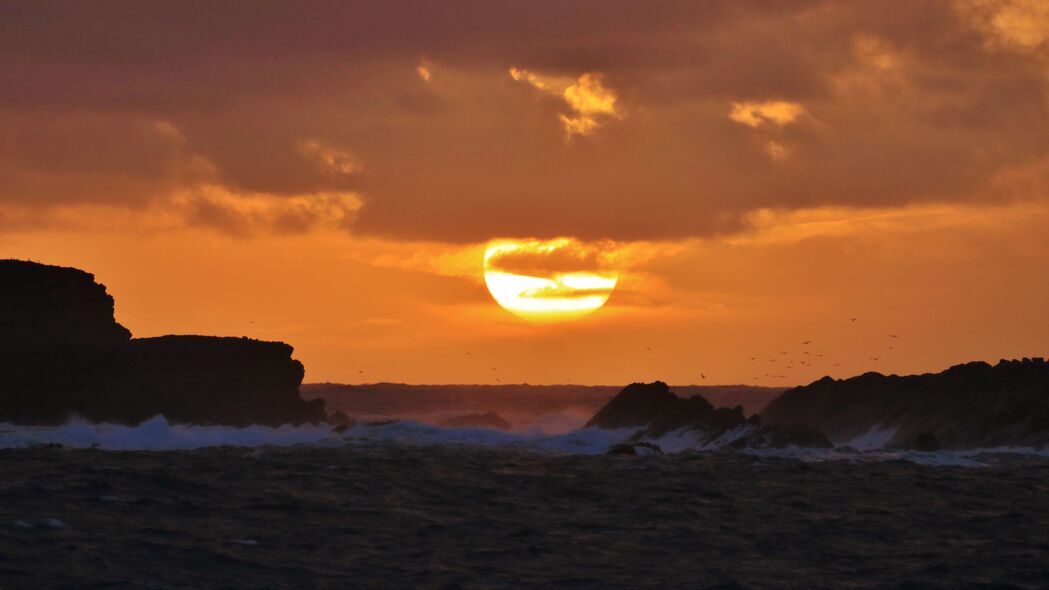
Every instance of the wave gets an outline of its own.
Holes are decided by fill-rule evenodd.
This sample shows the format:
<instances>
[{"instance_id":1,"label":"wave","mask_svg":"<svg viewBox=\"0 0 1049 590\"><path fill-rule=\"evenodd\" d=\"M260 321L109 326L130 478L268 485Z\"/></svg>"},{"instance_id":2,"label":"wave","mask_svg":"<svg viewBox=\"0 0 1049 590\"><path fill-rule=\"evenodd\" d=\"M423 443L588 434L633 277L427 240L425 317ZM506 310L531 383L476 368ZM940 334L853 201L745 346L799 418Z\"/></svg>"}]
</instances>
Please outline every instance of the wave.
<instances>
[{"instance_id":1,"label":"wave","mask_svg":"<svg viewBox=\"0 0 1049 590\"><path fill-rule=\"evenodd\" d=\"M108 424L95 424L77 419L61 426L16 426L8 424L0 424L0 448L22 448L48 444L57 444L77 448L97 447L107 450L181 450L215 446L236 446L287 445L317 443L331 436L330 426L285 426L273 427L256 425L240 428L224 426L172 425L163 416L156 416L136 426Z\"/></svg>"},{"instance_id":2,"label":"wave","mask_svg":"<svg viewBox=\"0 0 1049 590\"><path fill-rule=\"evenodd\" d=\"M185 450L221 446L251 447L300 445L330 447L380 444L417 446L440 445L464 445L584 455L602 454L612 446L629 439L637 430L632 428L614 429L583 428L560 434L550 434L542 429L507 431L476 427L448 428L406 420L387 423L362 423L337 434L326 425L272 427L255 425L244 427L179 425L170 423L160 415L135 426L130 426L73 421L61 426L18 426L0 423L0 448L27 448L41 445L56 444L74 448L99 448L105 450L136 451ZM788 447L783 449L743 449L736 451L756 458L797 460L803 462L868 462L901 461L933 466L986 467L987 456L1020 455L1049 458L1049 449L1017 448L997 448L927 452L887 449L883 446L891 437L889 430L874 429L846 445L830 449ZM657 445L666 453L726 451L735 441L749 434L747 426L729 430L712 439L701 431L690 429L677 430L647 441Z\"/></svg>"}]
</instances>

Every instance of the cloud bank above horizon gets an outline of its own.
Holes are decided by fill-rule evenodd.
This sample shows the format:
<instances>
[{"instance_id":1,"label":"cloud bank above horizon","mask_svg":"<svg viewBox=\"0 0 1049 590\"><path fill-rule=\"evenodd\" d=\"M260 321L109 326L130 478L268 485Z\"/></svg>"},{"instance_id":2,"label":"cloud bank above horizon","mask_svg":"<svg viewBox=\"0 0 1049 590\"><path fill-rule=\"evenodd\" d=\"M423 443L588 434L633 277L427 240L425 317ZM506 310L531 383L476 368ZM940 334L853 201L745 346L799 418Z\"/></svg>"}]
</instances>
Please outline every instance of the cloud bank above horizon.
<instances>
[{"instance_id":1,"label":"cloud bank above horizon","mask_svg":"<svg viewBox=\"0 0 1049 590\"><path fill-rule=\"evenodd\" d=\"M204 227L235 235L307 232L322 227L388 239L476 243L495 236L668 241L744 230L756 211L894 207L913 204L988 204L1047 199L1049 185L1049 11L1034 0L970 0L869 3L802 0L786 2L585 2L545 6L522 2L338 2L162 3L31 3L0 8L5 24L0 53L0 230L48 227L74 217L90 226L91 212L118 210L161 226Z\"/></svg>"}]
</instances>

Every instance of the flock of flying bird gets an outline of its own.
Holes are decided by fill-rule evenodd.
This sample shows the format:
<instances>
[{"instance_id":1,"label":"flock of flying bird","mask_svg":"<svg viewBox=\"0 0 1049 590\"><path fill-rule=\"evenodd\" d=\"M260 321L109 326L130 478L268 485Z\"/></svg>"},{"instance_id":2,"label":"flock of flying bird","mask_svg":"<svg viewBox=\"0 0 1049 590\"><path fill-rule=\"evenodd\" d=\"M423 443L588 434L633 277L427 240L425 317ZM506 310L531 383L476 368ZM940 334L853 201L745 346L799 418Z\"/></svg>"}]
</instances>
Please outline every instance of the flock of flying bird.
<instances>
[{"instance_id":1,"label":"flock of flying bird","mask_svg":"<svg viewBox=\"0 0 1049 590\"><path fill-rule=\"evenodd\" d=\"M786 362L780 366L785 366L788 371L800 367L809 367L813 366L809 361L784 358ZM807 357L812 358L824 358L828 355L824 353L813 353L809 350L803 350L802 354ZM780 358L774 356L766 360L770 363L775 363L782 358L790 355L790 351L779 351ZM764 373L764 378L781 379L785 379L788 375ZM812 344L812 340L806 340L799 343L803 346L808 346ZM868 360L876 362L881 358L878 356L871 356ZM749 361L758 361L760 356L750 356ZM889 338L894 340L900 337L896 334L889 334ZM704 372L699 374L702 380L708 379ZM849 317L850 322L855 322L860 318L854 317ZM466 350L465 355L472 357L474 356L472 352ZM495 367L489 367L492 372L497 373L498 369ZM651 351L653 347L645 346L645 351ZM886 348L890 350L894 349L894 345L890 345ZM756 376L751 379L757 381L762 378ZM501 378L495 377L496 382L502 382ZM840 366L840 363L833 363L835 367ZM363 374L363 370L357 372Z\"/></svg>"},{"instance_id":2,"label":"flock of flying bird","mask_svg":"<svg viewBox=\"0 0 1049 590\"><path fill-rule=\"evenodd\" d=\"M786 370L790 370L802 366L809 367L813 366L809 361L803 360L785 359ZM802 354L807 357L823 358L827 356L825 353L813 353L808 350L803 350ZM783 379L788 375L764 373L764 378ZM879 360L881 356L870 356L869 360L875 362ZM800 343L803 346L809 346L813 341L806 340ZM897 334L889 334L888 337L893 341L899 337ZM779 353L783 358L791 353L788 351L780 351ZM766 360L771 363L776 363L779 358L773 357ZM748 360L753 361L759 360L758 356L751 356ZM849 320L854 323L859 319L856 317L850 317ZM887 350L893 350L896 346L888 345ZM757 381L762 378L756 376L751 379ZM834 363L835 368L841 365L839 363ZM701 379L707 378L701 372Z\"/></svg>"}]
</instances>

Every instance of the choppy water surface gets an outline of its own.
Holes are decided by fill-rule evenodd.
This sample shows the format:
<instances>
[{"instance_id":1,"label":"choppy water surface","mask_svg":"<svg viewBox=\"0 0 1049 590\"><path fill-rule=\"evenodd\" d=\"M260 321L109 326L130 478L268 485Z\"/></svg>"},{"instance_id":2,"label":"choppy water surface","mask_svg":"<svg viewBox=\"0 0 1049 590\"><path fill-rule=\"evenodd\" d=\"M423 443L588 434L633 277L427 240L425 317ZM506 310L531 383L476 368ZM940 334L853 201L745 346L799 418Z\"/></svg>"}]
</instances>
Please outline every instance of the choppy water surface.
<instances>
[{"instance_id":1,"label":"choppy water surface","mask_svg":"<svg viewBox=\"0 0 1049 590\"><path fill-rule=\"evenodd\" d=\"M0 588L742 588L1047 587L1049 573L1049 460L1030 454L975 455L979 467L922 464L900 459L815 461L756 454L685 452L669 456L621 457L447 441L443 444L402 443L373 435L348 444L326 438L310 445L208 448L162 451L117 451L41 447L0 449Z\"/></svg>"}]
</instances>

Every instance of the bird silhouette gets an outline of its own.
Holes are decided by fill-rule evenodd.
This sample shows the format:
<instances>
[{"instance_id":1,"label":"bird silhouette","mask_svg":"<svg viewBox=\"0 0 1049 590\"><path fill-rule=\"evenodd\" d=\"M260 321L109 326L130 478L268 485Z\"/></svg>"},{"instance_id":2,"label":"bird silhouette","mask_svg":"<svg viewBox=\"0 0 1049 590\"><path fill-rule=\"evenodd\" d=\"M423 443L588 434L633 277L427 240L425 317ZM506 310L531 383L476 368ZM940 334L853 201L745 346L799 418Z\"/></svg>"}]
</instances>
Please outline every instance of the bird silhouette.
<instances>
[{"instance_id":1,"label":"bird silhouette","mask_svg":"<svg viewBox=\"0 0 1049 590\"><path fill-rule=\"evenodd\" d=\"M496 372L497 372L497 369L493 367L492 366L491 371Z\"/></svg>"},{"instance_id":2,"label":"bird silhouette","mask_svg":"<svg viewBox=\"0 0 1049 590\"><path fill-rule=\"evenodd\" d=\"M870 357L870 360L874 361L878 361L880 357Z\"/></svg>"},{"instance_id":3,"label":"bird silhouette","mask_svg":"<svg viewBox=\"0 0 1049 590\"><path fill-rule=\"evenodd\" d=\"M889 346L887 347L889 350L893 350L894 348L894 346Z\"/></svg>"},{"instance_id":4,"label":"bird silhouette","mask_svg":"<svg viewBox=\"0 0 1049 590\"><path fill-rule=\"evenodd\" d=\"M857 321L858 318L856 317L849 317L850 321L853 322Z\"/></svg>"},{"instance_id":5,"label":"bird silhouette","mask_svg":"<svg viewBox=\"0 0 1049 590\"><path fill-rule=\"evenodd\" d=\"M751 361L753 361L757 359L757 357L749 357Z\"/></svg>"},{"instance_id":6,"label":"bird silhouette","mask_svg":"<svg viewBox=\"0 0 1049 590\"><path fill-rule=\"evenodd\" d=\"M782 355L786 355L790 353L788 352L787 352L781 351L780 354Z\"/></svg>"},{"instance_id":7,"label":"bird silhouette","mask_svg":"<svg viewBox=\"0 0 1049 590\"><path fill-rule=\"evenodd\" d=\"M469 356L473 356L472 352L467 351L465 354Z\"/></svg>"},{"instance_id":8,"label":"bird silhouette","mask_svg":"<svg viewBox=\"0 0 1049 590\"><path fill-rule=\"evenodd\" d=\"M898 335L894 334L890 334L889 337L892 338L898 338Z\"/></svg>"},{"instance_id":9,"label":"bird silhouette","mask_svg":"<svg viewBox=\"0 0 1049 590\"><path fill-rule=\"evenodd\" d=\"M651 347L647 346L646 345L645 350L650 351L651 351Z\"/></svg>"},{"instance_id":10,"label":"bird silhouette","mask_svg":"<svg viewBox=\"0 0 1049 590\"><path fill-rule=\"evenodd\" d=\"M808 341L804 341L800 344L804 345L808 345L812 342L807 340Z\"/></svg>"},{"instance_id":11,"label":"bird silhouette","mask_svg":"<svg viewBox=\"0 0 1049 590\"><path fill-rule=\"evenodd\" d=\"M701 373L701 378L705 380L706 378L705 374Z\"/></svg>"}]
</instances>

